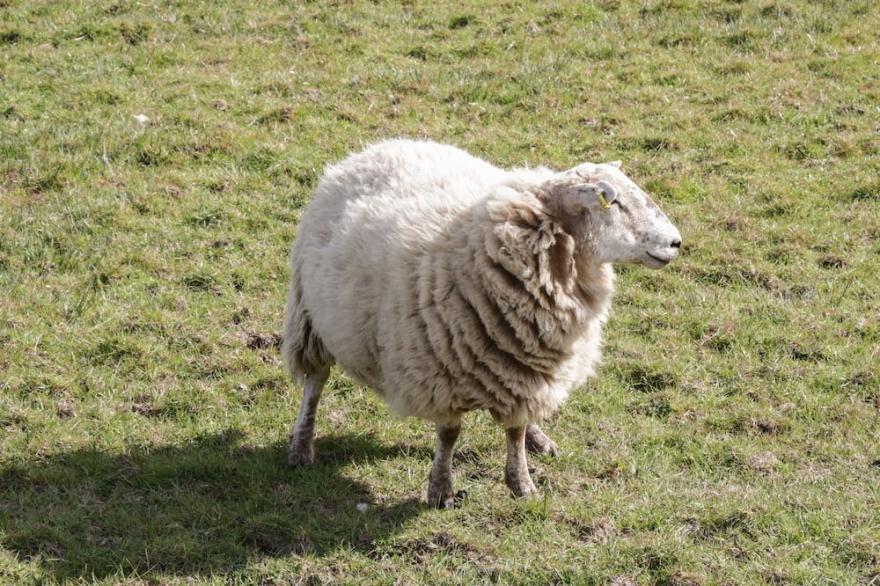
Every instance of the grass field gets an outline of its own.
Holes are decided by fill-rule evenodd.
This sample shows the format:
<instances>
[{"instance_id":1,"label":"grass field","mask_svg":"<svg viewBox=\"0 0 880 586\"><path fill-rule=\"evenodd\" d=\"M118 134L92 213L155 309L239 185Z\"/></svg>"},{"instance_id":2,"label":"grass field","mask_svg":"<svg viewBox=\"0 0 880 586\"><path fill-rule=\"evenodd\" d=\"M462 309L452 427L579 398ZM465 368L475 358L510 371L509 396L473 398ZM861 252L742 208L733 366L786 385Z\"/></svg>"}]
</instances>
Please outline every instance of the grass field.
<instances>
[{"instance_id":1,"label":"grass field","mask_svg":"<svg viewBox=\"0 0 880 586\"><path fill-rule=\"evenodd\" d=\"M502 2L144 2L0 0L0 583L349 583L880 584L880 36L880 9L873 0ZM455 462L457 485L470 493L460 508L442 513L422 506L433 445L433 429L423 421L391 419L379 399L337 372L319 410L317 466L296 472L286 469L286 440L301 394L284 376L276 346L286 295L287 251L322 166L370 142L393 136L427 137L456 144L499 164L568 167L584 160L624 160L624 170L652 193L683 232L683 256L663 272L622 266L601 375L574 396L546 431L561 445L559 459L531 458L543 500L514 501L503 483L504 435L484 413L467 417Z\"/></svg>"}]
</instances>

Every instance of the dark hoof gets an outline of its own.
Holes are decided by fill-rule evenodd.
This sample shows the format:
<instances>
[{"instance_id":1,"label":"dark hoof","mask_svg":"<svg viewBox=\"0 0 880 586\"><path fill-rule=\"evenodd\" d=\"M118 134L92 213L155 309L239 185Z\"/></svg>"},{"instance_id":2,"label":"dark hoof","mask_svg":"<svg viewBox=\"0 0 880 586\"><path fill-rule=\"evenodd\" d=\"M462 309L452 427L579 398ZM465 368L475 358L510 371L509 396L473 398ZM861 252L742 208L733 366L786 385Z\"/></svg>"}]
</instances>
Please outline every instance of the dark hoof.
<instances>
[{"instance_id":1,"label":"dark hoof","mask_svg":"<svg viewBox=\"0 0 880 586\"><path fill-rule=\"evenodd\" d=\"M539 428L529 428L526 434L526 448L530 453L554 457L558 456L559 450L557 444L547 436Z\"/></svg>"},{"instance_id":2,"label":"dark hoof","mask_svg":"<svg viewBox=\"0 0 880 586\"><path fill-rule=\"evenodd\" d=\"M505 478L505 482L515 497L520 498L529 499L537 497L539 493L528 474L512 474L506 471Z\"/></svg>"},{"instance_id":3,"label":"dark hoof","mask_svg":"<svg viewBox=\"0 0 880 586\"><path fill-rule=\"evenodd\" d=\"M527 499L533 499L538 497L539 493L533 484L530 482L526 484L514 486L510 486L511 491L516 498Z\"/></svg>"},{"instance_id":4,"label":"dark hoof","mask_svg":"<svg viewBox=\"0 0 880 586\"><path fill-rule=\"evenodd\" d=\"M291 446L288 453L288 465L291 467L300 467L309 466L313 464L315 460L315 453L313 444L306 446Z\"/></svg>"},{"instance_id":5,"label":"dark hoof","mask_svg":"<svg viewBox=\"0 0 880 586\"><path fill-rule=\"evenodd\" d=\"M428 505L433 508L444 510L453 508L455 506L456 502L455 496L451 493L436 495L429 494L428 499Z\"/></svg>"},{"instance_id":6,"label":"dark hoof","mask_svg":"<svg viewBox=\"0 0 880 586\"><path fill-rule=\"evenodd\" d=\"M451 479L447 477L438 479L435 479L433 473L429 477L428 497L427 502L430 507L440 509L450 509L455 505L456 495L453 491Z\"/></svg>"}]
</instances>

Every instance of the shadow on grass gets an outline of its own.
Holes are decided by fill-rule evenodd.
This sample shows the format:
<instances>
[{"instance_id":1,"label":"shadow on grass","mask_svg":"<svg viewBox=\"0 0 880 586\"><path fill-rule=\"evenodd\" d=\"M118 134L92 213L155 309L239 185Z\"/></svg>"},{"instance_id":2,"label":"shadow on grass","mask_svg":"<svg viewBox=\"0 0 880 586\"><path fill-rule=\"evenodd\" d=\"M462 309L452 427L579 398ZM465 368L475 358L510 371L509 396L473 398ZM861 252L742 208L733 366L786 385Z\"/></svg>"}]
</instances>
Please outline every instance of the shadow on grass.
<instances>
[{"instance_id":1,"label":"shadow on grass","mask_svg":"<svg viewBox=\"0 0 880 586\"><path fill-rule=\"evenodd\" d=\"M374 541L394 533L406 521L426 509L416 498L386 506L374 504L368 487L341 474L340 468L350 463L363 463L399 455L401 447L380 445L368 437L345 435L317 439L318 462L311 468L292 470L286 467L286 444L253 449L239 446L240 433L228 432L200 438L183 446L135 448L125 455L110 455L94 451L72 451L45 460L0 468L0 544L21 559L36 559L55 579L103 577L120 573L208 574L231 570L259 557L298 554L325 555L343 547L371 553ZM371 504L364 514L355 509L362 501Z\"/></svg>"}]
</instances>

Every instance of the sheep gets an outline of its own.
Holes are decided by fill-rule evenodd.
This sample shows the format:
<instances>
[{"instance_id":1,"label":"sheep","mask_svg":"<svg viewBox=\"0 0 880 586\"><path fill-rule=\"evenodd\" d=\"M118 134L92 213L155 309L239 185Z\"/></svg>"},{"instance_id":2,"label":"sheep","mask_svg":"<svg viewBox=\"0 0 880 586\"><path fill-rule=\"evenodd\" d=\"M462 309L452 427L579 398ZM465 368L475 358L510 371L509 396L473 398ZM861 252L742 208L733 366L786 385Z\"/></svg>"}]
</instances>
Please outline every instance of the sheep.
<instances>
[{"instance_id":1,"label":"sheep","mask_svg":"<svg viewBox=\"0 0 880 586\"><path fill-rule=\"evenodd\" d=\"M614 284L613 263L639 263L653 269L664 267L679 254L681 235L651 198L620 170L620 163L582 164L561 173L542 167L502 170L451 145L398 139L381 142L326 169L302 217L290 258L292 270L281 353L292 379L305 387L301 408L291 436L288 462L292 467L314 463L314 427L317 404L333 363L377 392L396 414L427 419L436 423L435 456L428 483L428 504L446 509L454 502L451 461L463 414L480 408L489 412L507 435L506 484L516 497L531 497L537 492L528 472L526 450L556 456L557 446L537 425L559 408L571 392L593 375L600 356L602 329L608 318Z\"/></svg>"}]
</instances>

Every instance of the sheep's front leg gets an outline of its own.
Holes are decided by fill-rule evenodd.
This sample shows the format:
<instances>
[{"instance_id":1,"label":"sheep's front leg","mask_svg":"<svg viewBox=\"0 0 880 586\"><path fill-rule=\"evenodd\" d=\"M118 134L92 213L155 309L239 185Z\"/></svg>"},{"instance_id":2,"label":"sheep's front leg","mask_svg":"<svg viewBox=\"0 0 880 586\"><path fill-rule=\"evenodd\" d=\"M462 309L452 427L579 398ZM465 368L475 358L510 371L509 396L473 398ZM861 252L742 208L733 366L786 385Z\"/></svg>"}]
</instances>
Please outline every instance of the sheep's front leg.
<instances>
[{"instance_id":1,"label":"sheep's front leg","mask_svg":"<svg viewBox=\"0 0 880 586\"><path fill-rule=\"evenodd\" d=\"M547 455L554 457L558 456L558 445L552 440L541 430L537 424L531 423L526 426L525 440L526 448L529 452L536 454Z\"/></svg>"},{"instance_id":2,"label":"sheep's front leg","mask_svg":"<svg viewBox=\"0 0 880 586\"><path fill-rule=\"evenodd\" d=\"M311 465L315 460L314 439L314 430L317 407L323 387L329 375L329 371L307 375L304 384L303 398L299 414L290 438L288 461L289 466L296 466Z\"/></svg>"},{"instance_id":3,"label":"sheep's front leg","mask_svg":"<svg viewBox=\"0 0 880 586\"><path fill-rule=\"evenodd\" d=\"M455 443L460 433L460 422L456 421L452 423L438 423L436 427L436 442L434 462L429 476L428 499L429 506L445 509L453 506L455 496L453 491L451 466Z\"/></svg>"},{"instance_id":4,"label":"sheep's front leg","mask_svg":"<svg viewBox=\"0 0 880 586\"><path fill-rule=\"evenodd\" d=\"M537 490L531 480L528 469L525 441L527 429L523 426L506 429L507 441L507 460L505 472L505 481L515 496L528 498L537 494Z\"/></svg>"}]
</instances>

